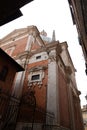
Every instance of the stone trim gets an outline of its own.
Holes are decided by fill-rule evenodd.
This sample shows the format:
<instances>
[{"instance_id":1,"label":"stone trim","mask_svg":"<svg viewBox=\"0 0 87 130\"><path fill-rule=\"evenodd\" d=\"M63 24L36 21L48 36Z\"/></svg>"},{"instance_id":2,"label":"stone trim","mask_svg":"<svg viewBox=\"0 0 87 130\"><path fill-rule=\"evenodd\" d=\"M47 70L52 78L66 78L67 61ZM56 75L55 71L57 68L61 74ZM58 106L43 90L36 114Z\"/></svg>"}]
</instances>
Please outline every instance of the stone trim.
<instances>
[{"instance_id":1,"label":"stone trim","mask_svg":"<svg viewBox=\"0 0 87 130\"><path fill-rule=\"evenodd\" d=\"M31 71L28 76L28 86L30 87L34 86L38 86L40 89L43 83L42 82L42 81L45 75L44 76L44 71L43 70L40 70L36 71ZM33 80L32 81L32 76L34 76L35 75L39 75L40 76L39 79Z\"/></svg>"}]
</instances>

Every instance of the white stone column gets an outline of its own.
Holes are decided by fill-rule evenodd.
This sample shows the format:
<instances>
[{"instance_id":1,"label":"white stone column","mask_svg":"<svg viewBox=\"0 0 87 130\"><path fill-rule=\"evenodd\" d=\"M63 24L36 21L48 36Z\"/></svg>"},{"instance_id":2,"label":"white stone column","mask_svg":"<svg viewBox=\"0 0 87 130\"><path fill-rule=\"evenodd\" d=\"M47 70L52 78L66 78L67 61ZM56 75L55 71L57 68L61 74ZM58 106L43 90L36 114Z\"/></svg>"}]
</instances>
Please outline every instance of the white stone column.
<instances>
[{"instance_id":1,"label":"white stone column","mask_svg":"<svg viewBox=\"0 0 87 130\"><path fill-rule=\"evenodd\" d=\"M25 71L19 72L17 74L14 85L13 86L13 90L12 95L16 96L14 97L20 98L20 95L21 97L23 87L24 81L26 70L26 60L28 59L24 59L24 63L22 64L25 64ZM33 41L34 40L32 35L29 35L28 38L27 43L25 49L25 51L30 51L31 47L31 45Z\"/></svg>"},{"instance_id":2,"label":"white stone column","mask_svg":"<svg viewBox=\"0 0 87 130\"><path fill-rule=\"evenodd\" d=\"M58 124L58 66L56 56L56 50L52 50L49 54L49 58L48 69L48 79L47 94L47 112L49 116L49 113L53 113L54 115L53 125L54 124ZM49 118L47 115L46 122L46 123L50 125L51 122L49 122Z\"/></svg>"},{"instance_id":3,"label":"white stone column","mask_svg":"<svg viewBox=\"0 0 87 130\"><path fill-rule=\"evenodd\" d=\"M25 72L18 72L16 77L15 82L13 86L13 90L12 95L16 97L16 98L20 98L22 91L24 80Z\"/></svg>"},{"instance_id":4,"label":"white stone column","mask_svg":"<svg viewBox=\"0 0 87 130\"><path fill-rule=\"evenodd\" d=\"M26 52L27 50L30 51L32 42L34 41L34 37L31 35L29 35L28 38L25 50Z\"/></svg>"}]
</instances>

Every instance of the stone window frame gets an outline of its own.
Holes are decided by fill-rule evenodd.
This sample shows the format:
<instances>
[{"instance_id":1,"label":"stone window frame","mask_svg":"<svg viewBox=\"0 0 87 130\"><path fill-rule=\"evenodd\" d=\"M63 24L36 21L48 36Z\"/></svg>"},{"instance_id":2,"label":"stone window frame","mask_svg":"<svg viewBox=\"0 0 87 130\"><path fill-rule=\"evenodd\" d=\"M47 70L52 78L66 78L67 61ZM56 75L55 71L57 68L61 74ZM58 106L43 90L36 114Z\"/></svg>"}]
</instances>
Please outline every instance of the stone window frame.
<instances>
[{"instance_id":1,"label":"stone window frame","mask_svg":"<svg viewBox=\"0 0 87 130\"><path fill-rule=\"evenodd\" d=\"M29 83L40 82L42 82L42 80L44 77L44 72L41 70L38 71L30 72L28 76L28 79ZM32 81L32 76L34 76L35 75L39 75L39 79L33 80Z\"/></svg>"}]
</instances>

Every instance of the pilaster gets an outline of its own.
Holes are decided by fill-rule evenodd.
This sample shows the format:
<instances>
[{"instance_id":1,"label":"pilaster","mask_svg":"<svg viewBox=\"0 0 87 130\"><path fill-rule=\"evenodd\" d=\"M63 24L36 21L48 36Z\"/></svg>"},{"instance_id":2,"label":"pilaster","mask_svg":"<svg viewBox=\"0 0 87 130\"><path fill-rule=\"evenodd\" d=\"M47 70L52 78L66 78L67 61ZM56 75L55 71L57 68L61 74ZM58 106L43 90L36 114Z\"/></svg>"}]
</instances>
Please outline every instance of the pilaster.
<instances>
[{"instance_id":1,"label":"pilaster","mask_svg":"<svg viewBox=\"0 0 87 130\"><path fill-rule=\"evenodd\" d=\"M49 53L49 59L48 63L49 61L48 66L48 79L47 94L47 111L48 113L52 113L54 115L53 124L54 125L58 124L58 104L57 106L58 102L58 71L57 56L56 58L57 54L56 56L56 50L51 50ZM52 122L47 121L49 120L46 119L47 122L46 123L50 125L50 122L51 124L52 126Z\"/></svg>"},{"instance_id":2,"label":"pilaster","mask_svg":"<svg viewBox=\"0 0 87 130\"><path fill-rule=\"evenodd\" d=\"M33 39L32 35L29 35L28 37L27 44L25 48L25 52L28 52L23 55L18 57L20 58L18 59L20 62L19 65L21 63L23 67L24 65L25 71L21 72L18 72L16 76L14 85L13 86L13 90L12 95L13 95L18 98L20 98L22 93L23 85L26 71L26 66L29 56L29 52L31 48L31 45L34 39ZM21 60L22 61L20 61L20 60Z\"/></svg>"}]
</instances>

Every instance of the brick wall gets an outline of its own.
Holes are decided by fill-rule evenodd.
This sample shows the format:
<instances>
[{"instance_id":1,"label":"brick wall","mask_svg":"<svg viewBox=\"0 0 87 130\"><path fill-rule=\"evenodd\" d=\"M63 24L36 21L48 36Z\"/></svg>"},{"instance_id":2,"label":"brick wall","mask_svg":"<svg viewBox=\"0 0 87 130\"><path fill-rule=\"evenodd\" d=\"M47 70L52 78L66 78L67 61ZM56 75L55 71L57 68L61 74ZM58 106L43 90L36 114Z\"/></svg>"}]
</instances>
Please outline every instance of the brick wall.
<instances>
[{"instance_id":1,"label":"brick wall","mask_svg":"<svg viewBox=\"0 0 87 130\"><path fill-rule=\"evenodd\" d=\"M69 110L68 94L67 89L68 89L65 76L64 75L60 69L60 67L58 71L59 73L59 81L58 79L59 85L59 104L60 118L60 123L62 126L70 128L70 123Z\"/></svg>"},{"instance_id":2,"label":"brick wall","mask_svg":"<svg viewBox=\"0 0 87 130\"><path fill-rule=\"evenodd\" d=\"M29 88L28 83L29 81L28 80L29 70L34 67L40 66L40 67L44 65L45 66L49 65L48 64L48 60L44 60L46 61L35 62L37 63L28 64L26 74L25 74L26 76L25 77L23 91L22 90L23 94L22 92L23 96L28 90L29 92L29 89L33 89L35 93L36 103L35 118L34 116L35 122L40 122L38 123L43 122L44 122L45 118L46 106L46 93L47 87L48 73L48 69L43 70L44 72L44 77L42 81L41 87L38 86L36 82L36 84L31 86L31 88ZM34 108L33 109L28 107L26 107L22 105L19 117L19 119L17 120L22 121L28 121L32 122L32 118L28 118L31 117L33 116L33 112Z\"/></svg>"}]
</instances>

